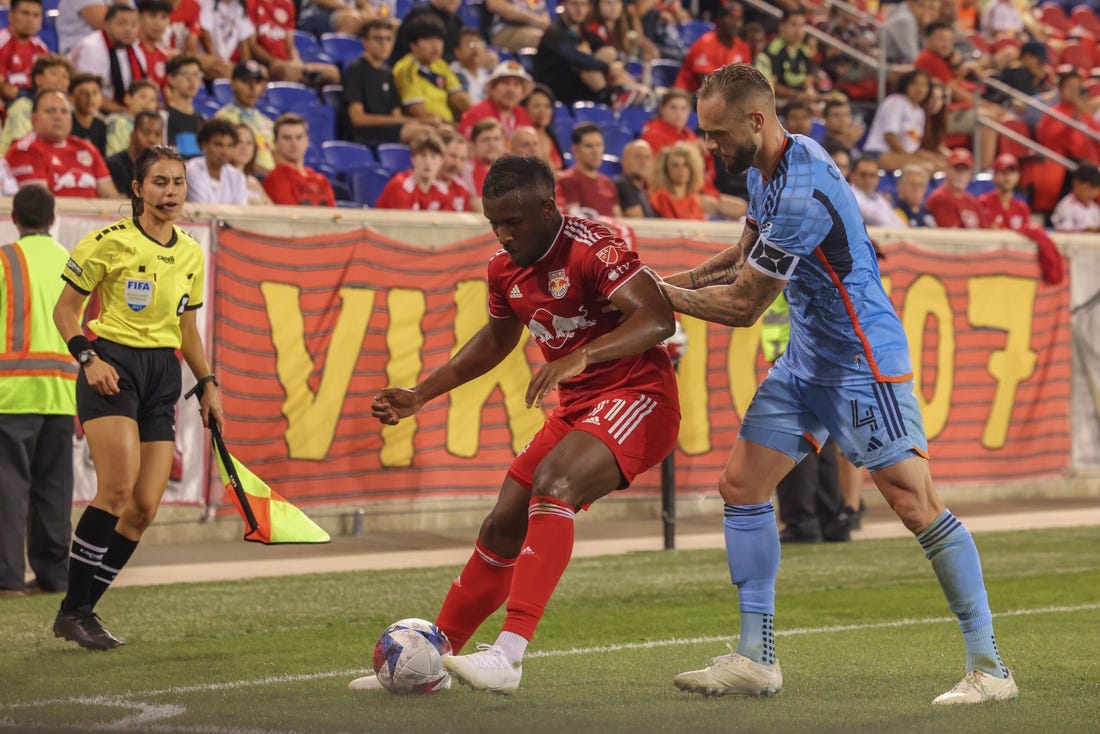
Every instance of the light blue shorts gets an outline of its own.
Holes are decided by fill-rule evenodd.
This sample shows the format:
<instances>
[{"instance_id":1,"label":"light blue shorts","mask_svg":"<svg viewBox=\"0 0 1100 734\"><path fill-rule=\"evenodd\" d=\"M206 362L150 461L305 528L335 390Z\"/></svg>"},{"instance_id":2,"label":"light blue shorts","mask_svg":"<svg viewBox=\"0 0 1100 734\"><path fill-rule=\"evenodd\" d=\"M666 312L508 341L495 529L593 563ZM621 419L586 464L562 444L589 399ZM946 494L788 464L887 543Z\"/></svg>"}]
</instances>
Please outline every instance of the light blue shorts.
<instances>
[{"instance_id":1,"label":"light blue shorts","mask_svg":"<svg viewBox=\"0 0 1100 734\"><path fill-rule=\"evenodd\" d=\"M872 471L885 468L913 456L928 457L927 442L912 380L898 383L880 382L835 386L809 384L794 375L785 367L785 360L781 358L771 369L757 390L742 421L739 436L788 455L798 462L811 451L817 451L831 434L849 460L856 466L865 466Z\"/></svg>"}]
</instances>

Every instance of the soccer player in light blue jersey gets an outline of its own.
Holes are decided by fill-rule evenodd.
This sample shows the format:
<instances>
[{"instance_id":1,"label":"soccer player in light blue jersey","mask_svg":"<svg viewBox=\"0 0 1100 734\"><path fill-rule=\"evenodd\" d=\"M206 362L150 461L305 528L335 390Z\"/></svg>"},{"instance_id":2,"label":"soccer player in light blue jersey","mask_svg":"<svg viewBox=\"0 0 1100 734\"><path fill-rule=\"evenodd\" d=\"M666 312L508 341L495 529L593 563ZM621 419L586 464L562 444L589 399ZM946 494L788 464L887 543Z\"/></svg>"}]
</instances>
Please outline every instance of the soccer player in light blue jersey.
<instances>
[{"instance_id":1,"label":"soccer player in light blue jersey","mask_svg":"<svg viewBox=\"0 0 1100 734\"><path fill-rule=\"evenodd\" d=\"M706 669L678 674L673 683L682 690L710 695L775 695L783 685L774 645L774 595L781 548L770 497L778 482L811 450L817 450L831 434L855 466L866 466L882 495L923 547L962 630L966 645L966 674L956 687L934 699L934 704L960 704L1017 698L1017 685L998 654L978 553L970 533L940 500L932 481L923 426L916 399L906 335L881 282L874 251L850 188L822 148L809 137L788 134L777 118L770 81L751 65L734 64L720 68L707 77L698 93L698 118L709 150L721 156L729 171L748 171L749 215L739 243L695 268L667 278L662 287L676 311L730 326L752 326L784 288L790 305L790 346L762 382L743 419L739 435L718 485L725 504L724 531L731 581L738 587L741 628L737 651L717 658Z\"/></svg>"}]
</instances>

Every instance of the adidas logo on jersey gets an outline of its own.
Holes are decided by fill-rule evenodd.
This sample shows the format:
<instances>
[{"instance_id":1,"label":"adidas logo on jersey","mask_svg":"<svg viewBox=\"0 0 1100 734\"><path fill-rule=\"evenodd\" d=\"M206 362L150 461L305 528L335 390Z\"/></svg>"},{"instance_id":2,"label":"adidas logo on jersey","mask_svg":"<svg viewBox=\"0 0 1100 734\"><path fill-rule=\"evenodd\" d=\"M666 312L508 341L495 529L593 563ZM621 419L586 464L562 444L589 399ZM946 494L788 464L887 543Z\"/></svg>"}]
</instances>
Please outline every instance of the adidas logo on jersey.
<instances>
[{"instance_id":1,"label":"adidas logo on jersey","mask_svg":"<svg viewBox=\"0 0 1100 734\"><path fill-rule=\"evenodd\" d=\"M882 441L873 435L870 440L866 450L869 452L874 451L882 447L883 445Z\"/></svg>"},{"instance_id":2,"label":"adidas logo on jersey","mask_svg":"<svg viewBox=\"0 0 1100 734\"><path fill-rule=\"evenodd\" d=\"M535 555L535 553L530 546L525 546L521 551L520 555Z\"/></svg>"},{"instance_id":3,"label":"adidas logo on jersey","mask_svg":"<svg viewBox=\"0 0 1100 734\"><path fill-rule=\"evenodd\" d=\"M515 283L509 293L509 299L522 299L523 295L518 287Z\"/></svg>"}]
</instances>

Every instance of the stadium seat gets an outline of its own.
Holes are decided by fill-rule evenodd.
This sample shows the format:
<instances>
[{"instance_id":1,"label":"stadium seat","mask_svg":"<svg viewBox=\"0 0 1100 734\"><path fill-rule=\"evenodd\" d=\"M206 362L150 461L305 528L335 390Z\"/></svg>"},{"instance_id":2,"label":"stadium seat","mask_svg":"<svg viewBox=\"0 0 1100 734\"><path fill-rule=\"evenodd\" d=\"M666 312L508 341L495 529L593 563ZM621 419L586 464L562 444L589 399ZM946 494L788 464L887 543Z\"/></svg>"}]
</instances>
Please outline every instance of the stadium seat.
<instances>
[{"instance_id":1,"label":"stadium seat","mask_svg":"<svg viewBox=\"0 0 1100 734\"><path fill-rule=\"evenodd\" d=\"M308 32L295 29L291 31L295 47L302 61L307 62L313 62L322 61L326 63L333 63L332 58L325 54L321 46L318 42L315 36Z\"/></svg>"},{"instance_id":2,"label":"stadium seat","mask_svg":"<svg viewBox=\"0 0 1100 734\"><path fill-rule=\"evenodd\" d=\"M1081 43L1068 43L1062 48L1060 64L1068 64L1082 70L1091 69L1094 65L1094 60L1093 55L1087 46Z\"/></svg>"},{"instance_id":3,"label":"stadium seat","mask_svg":"<svg viewBox=\"0 0 1100 734\"><path fill-rule=\"evenodd\" d=\"M876 191L887 194L891 199L896 195L897 187L897 180L895 172L889 171L880 171L879 180Z\"/></svg>"},{"instance_id":4,"label":"stadium seat","mask_svg":"<svg viewBox=\"0 0 1100 734\"><path fill-rule=\"evenodd\" d=\"M605 154L598 170L603 174L613 178L621 173L622 170L619 156Z\"/></svg>"},{"instance_id":5,"label":"stadium seat","mask_svg":"<svg viewBox=\"0 0 1100 734\"><path fill-rule=\"evenodd\" d=\"M408 145L398 143L382 143L377 146L376 155L380 166L394 173L400 172L411 168L411 157Z\"/></svg>"},{"instance_id":6,"label":"stadium seat","mask_svg":"<svg viewBox=\"0 0 1100 734\"><path fill-rule=\"evenodd\" d=\"M328 56L341 68L345 68L364 54L364 48L361 39L354 35L339 33L326 33L321 36L320 43L324 53Z\"/></svg>"},{"instance_id":7,"label":"stadium seat","mask_svg":"<svg viewBox=\"0 0 1100 734\"><path fill-rule=\"evenodd\" d=\"M534 65L537 49L533 47L526 47L520 49L516 56L516 58L529 74L534 74Z\"/></svg>"},{"instance_id":8,"label":"stadium seat","mask_svg":"<svg viewBox=\"0 0 1100 734\"><path fill-rule=\"evenodd\" d=\"M0 28L7 28L9 25L9 12L10 12L8 7L0 7Z\"/></svg>"},{"instance_id":9,"label":"stadium seat","mask_svg":"<svg viewBox=\"0 0 1100 734\"><path fill-rule=\"evenodd\" d=\"M995 188L990 174L980 174L975 179L971 181L965 189L968 193L976 197L991 191Z\"/></svg>"},{"instance_id":10,"label":"stadium seat","mask_svg":"<svg viewBox=\"0 0 1100 734\"><path fill-rule=\"evenodd\" d=\"M1050 213L1056 206L1060 198L1067 170L1053 160L1041 158L1033 158L1028 160L1022 161L1020 186L1023 190L1032 192L1029 197L1033 212L1044 214Z\"/></svg>"},{"instance_id":11,"label":"stadium seat","mask_svg":"<svg viewBox=\"0 0 1100 734\"><path fill-rule=\"evenodd\" d=\"M689 47L701 36L713 29L713 24L699 19L691 19L680 25L679 30L680 36L685 48Z\"/></svg>"},{"instance_id":12,"label":"stadium seat","mask_svg":"<svg viewBox=\"0 0 1100 734\"><path fill-rule=\"evenodd\" d=\"M608 105L584 101L578 101L573 104L571 109L573 118L575 123L590 122L594 123L600 126L616 124L615 115L612 109Z\"/></svg>"},{"instance_id":13,"label":"stadium seat","mask_svg":"<svg viewBox=\"0 0 1100 734\"><path fill-rule=\"evenodd\" d=\"M42 4L43 6L43 12L55 11L59 11L60 0L44 0Z\"/></svg>"},{"instance_id":14,"label":"stadium seat","mask_svg":"<svg viewBox=\"0 0 1100 734\"><path fill-rule=\"evenodd\" d=\"M211 90L214 97L222 105L227 104L233 100L233 94L230 79L215 79L211 84Z\"/></svg>"},{"instance_id":15,"label":"stadium seat","mask_svg":"<svg viewBox=\"0 0 1100 734\"><path fill-rule=\"evenodd\" d=\"M338 176L343 177L349 169L360 167L375 167L379 165L376 157L369 147L359 143L339 140L324 141L320 146L321 157L324 161Z\"/></svg>"},{"instance_id":16,"label":"stadium seat","mask_svg":"<svg viewBox=\"0 0 1100 734\"><path fill-rule=\"evenodd\" d=\"M636 60L629 60L625 67L626 72L634 79L641 79L645 69L643 62Z\"/></svg>"},{"instance_id":17,"label":"stadium seat","mask_svg":"<svg viewBox=\"0 0 1100 734\"><path fill-rule=\"evenodd\" d=\"M558 143L559 148L563 151L567 151L571 149L572 145L572 130L575 123L570 116L565 115L561 117L555 117L550 126L549 131Z\"/></svg>"},{"instance_id":18,"label":"stadium seat","mask_svg":"<svg viewBox=\"0 0 1100 734\"><path fill-rule=\"evenodd\" d=\"M318 100L316 92L310 87L303 84L292 82L270 82L259 104L284 112L295 112L301 114L308 108L317 106Z\"/></svg>"},{"instance_id":19,"label":"stadium seat","mask_svg":"<svg viewBox=\"0 0 1100 734\"><path fill-rule=\"evenodd\" d=\"M646 122L653 118L654 114L653 112L641 107L627 107L620 110L618 114L618 118L619 124L633 131L636 136L640 134Z\"/></svg>"},{"instance_id":20,"label":"stadium seat","mask_svg":"<svg viewBox=\"0 0 1100 734\"><path fill-rule=\"evenodd\" d=\"M415 4L416 4L417 0L396 0L395 9L395 18L400 19L404 19L405 17Z\"/></svg>"},{"instance_id":21,"label":"stadium seat","mask_svg":"<svg viewBox=\"0 0 1100 734\"><path fill-rule=\"evenodd\" d=\"M194 106L196 113L205 118L209 118L214 117L217 113L224 105L214 98L208 98L200 102L198 101L194 102Z\"/></svg>"},{"instance_id":22,"label":"stadium seat","mask_svg":"<svg viewBox=\"0 0 1100 734\"><path fill-rule=\"evenodd\" d=\"M657 87L672 87L679 73L680 67L680 63L674 60L662 59L656 59L651 64L652 86Z\"/></svg>"},{"instance_id":23,"label":"stadium seat","mask_svg":"<svg viewBox=\"0 0 1100 734\"><path fill-rule=\"evenodd\" d=\"M301 116L308 125L308 133L311 145L319 150L321 145L336 138L336 114L330 107L315 102L310 106L293 111Z\"/></svg>"},{"instance_id":24,"label":"stadium seat","mask_svg":"<svg viewBox=\"0 0 1100 734\"><path fill-rule=\"evenodd\" d=\"M605 153L617 157L621 156L623 148L636 137L635 133L630 129L619 124L602 127L604 137Z\"/></svg>"},{"instance_id":25,"label":"stadium seat","mask_svg":"<svg viewBox=\"0 0 1100 734\"><path fill-rule=\"evenodd\" d=\"M382 191L392 176L391 171L375 166L365 166L352 169L346 172L346 178L353 200L362 204L373 207Z\"/></svg>"},{"instance_id":26,"label":"stadium seat","mask_svg":"<svg viewBox=\"0 0 1100 734\"><path fill-rule=\"evenodd\" d=\"M553 114L552 118L553 122L558 122L567 119L572 123L572 114L569 108L559 101L554 101Z\"/></svg>"},{"instance_id":27,"label":"stadium seat","mask_svg":"<svg viewBox=\"0 0 1100 734\"><path fill-rule=\"evenodd\" d=\"M323 86L321 93L321 98L324 103L339 113L344 107L343 90L343 86L339 84L332 84Z\"/></svg>"},{"instance_id":28,"label":"stadium seat","mask_svg":"<svg viewBox=\"0 0 1100 734\"><path fill-rule=\"evenodd\" d=\"M461 20L463 25L471 28L480 29L482 24L482 18L480 4L471 3L469 0L463 0L455 15Z\"/></svg>"},{"instance_id":29,"label":"stadium seat","mask_svg":"<svg viewBox=\"0 0 1100 734\"><path fill-rule=\"evenodd\" d=\"M1074 6L1069 16L1071 26L1080 26L1086 29L1096 37L1100 37L1100 17L1098 17L1096 10L1085 4Z\"/></svg>"},{"instance_id":30,"label":"stadium seat","mask_svg":"<svg viewBox=\"0 0 1100 734\"><path fill-rule=\"evenodd\" d=\"M1060 5L1054 2L1045 2L1039 8L1039 18L1042 23L1058 34L1063 36L1070 29L1070 23L1069 18L1064 8Z\"/></svg>"},{"instance_id":31,"label":"stadium seat","mask_svg":"<svg viewBox=\"0 0 1100 734\"><path fill-rule=\"evenodd\" d=\"M49 48L51 52L58 52L58 35L56 27L56 23L59 12L56 8L45 13L42 25L38 35L45 45Z\"/></svg>"}]
</instances>

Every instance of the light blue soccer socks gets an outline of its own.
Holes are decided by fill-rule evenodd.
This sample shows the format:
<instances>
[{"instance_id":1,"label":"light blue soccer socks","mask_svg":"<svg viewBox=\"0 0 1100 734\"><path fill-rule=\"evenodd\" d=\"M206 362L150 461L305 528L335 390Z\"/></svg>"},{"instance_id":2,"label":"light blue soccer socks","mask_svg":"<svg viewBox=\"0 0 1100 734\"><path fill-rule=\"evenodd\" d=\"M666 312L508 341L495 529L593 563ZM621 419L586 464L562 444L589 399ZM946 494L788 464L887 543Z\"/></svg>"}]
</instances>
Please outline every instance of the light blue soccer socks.
<instances>
[{"instance_id":1,"label":"light blue soccer socks","mask_svg":"<svg viewBox=\"0 0 1100 734\"><path fill-rule=\"evenodd\" d=\"M780 544L773 506L770 501L762 504L735 506L726 504L724 511L724 535L731 580L738 588L741 629L737 652L758 663L771 664L776 661L774 642L774 614L775 582L780 562Z\"/></svg>"},{"instance_id":2,"label":"light blue soccer socks","mask_svg":"<svg viewBox=\"0 0 1100 734\"><path fill-rule=\"evenodd\" d=\"M1008 678L1008 671L1001 660L994 637L991 613L983 579L979 555L970 532L949 510L945 510L930 526L916 536L932 565L951 610L955 613L964 636L967 652L966 670L977 669L1002 678Z\"/></svg>"}]
</instances>

